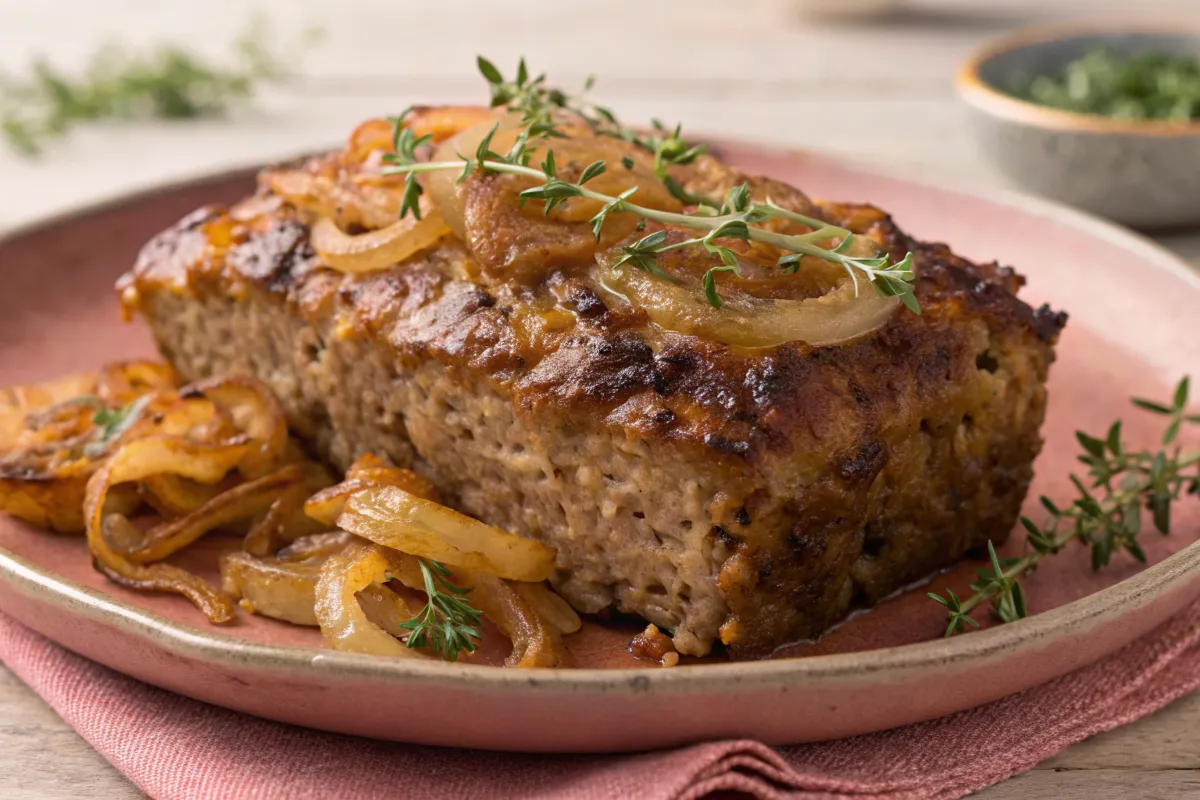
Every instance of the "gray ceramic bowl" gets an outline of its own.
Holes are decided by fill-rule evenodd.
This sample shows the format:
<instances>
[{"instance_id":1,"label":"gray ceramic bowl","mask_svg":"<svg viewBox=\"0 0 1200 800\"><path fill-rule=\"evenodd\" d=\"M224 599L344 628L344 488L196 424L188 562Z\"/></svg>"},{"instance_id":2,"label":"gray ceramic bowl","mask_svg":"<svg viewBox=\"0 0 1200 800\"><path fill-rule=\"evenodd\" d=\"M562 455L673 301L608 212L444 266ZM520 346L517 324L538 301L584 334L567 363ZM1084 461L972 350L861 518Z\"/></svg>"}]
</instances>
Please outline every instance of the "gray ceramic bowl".
<instances>
[{"instance_id":1,"label":"gray ceramic bowl","mask_svg":"<svg viewBox=\"0 0 1200 800\"><path fill-rule=\"evenodd\" d=\"M1013 180L1029 190L1136 227L1157 228L1200 224L1200 121L1180 124L1159 121L1126 121L1056 110L1014 98L1006 92L1018 79L1055 71L1097 45L1107 45L1119 52L1159 50L1200 55L1200 33L1136 32L1042 30L1013 34L987 45L964 64L957 77L958 92L968 105L984 152Z\"/></svg>"}]
</instances>

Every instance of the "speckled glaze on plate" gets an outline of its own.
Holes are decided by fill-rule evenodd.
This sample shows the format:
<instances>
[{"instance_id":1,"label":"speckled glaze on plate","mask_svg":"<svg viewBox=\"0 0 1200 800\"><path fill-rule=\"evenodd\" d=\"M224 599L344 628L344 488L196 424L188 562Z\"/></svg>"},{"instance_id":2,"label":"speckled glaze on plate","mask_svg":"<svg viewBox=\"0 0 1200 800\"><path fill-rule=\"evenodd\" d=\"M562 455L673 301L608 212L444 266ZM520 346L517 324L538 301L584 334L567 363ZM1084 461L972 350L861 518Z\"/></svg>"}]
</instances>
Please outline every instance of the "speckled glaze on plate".
<instances>
[{"instance_id":1,"label":"speckled glaze on plate","mask_svg":"<svg viewBox=\"0 0 1200 800\"><path fill-rule=\"evenodd\" d=\"M42 534L0 517L0 609L72 650L152 684L218 705L295 724L383 739L503 750L596 752L645 749L723 737L750 737L777 744L834 738L897 726L986 703L1088 664L1152 629L1200 594L1200 503L1177 507L1172 536L1145 535L1151 566L1143 570L1123 556L1098 576L1088 569L1086 551L1075 547L1049 562L1029 583L1033 618L942 641L943 616L920 587L857 616L819 641L789 648L785 657L753 663L708 663L661 670L632 660L625 648L633 627L591 625L568 642L576 669L522 672L474 664L398 661L327 651L316 632L247 616L227 628L209 627L186 601L174 596L137 594L115 587L91 570L82 539ZM1200 363L1200 277L1168 253L1126 232L1050 203L1009 195L987 196L859 170L820 157L723 144L725 158L833 199L868 200L892 211L903 228L921 237L946 241L969 258L997 258L1028 275L1027 299L1072 312L1051 377L1049 414L1033 492L1068 499L1076 427L1097 431L1121 415L1132 443L1152 444L1157 430L1127 405L1129 394L1162 397L1176 378ZM249 189L249 172L164 189L44 222L0 243L0 385L23 383L154 351L144 326L121 324L111 286L147 237L203 203L231 201ZM222 541L214 539L187 554L188 565L211 574ZM933 588L970 583L970 564L934 578Z\"/></svg>"}]
</instances>

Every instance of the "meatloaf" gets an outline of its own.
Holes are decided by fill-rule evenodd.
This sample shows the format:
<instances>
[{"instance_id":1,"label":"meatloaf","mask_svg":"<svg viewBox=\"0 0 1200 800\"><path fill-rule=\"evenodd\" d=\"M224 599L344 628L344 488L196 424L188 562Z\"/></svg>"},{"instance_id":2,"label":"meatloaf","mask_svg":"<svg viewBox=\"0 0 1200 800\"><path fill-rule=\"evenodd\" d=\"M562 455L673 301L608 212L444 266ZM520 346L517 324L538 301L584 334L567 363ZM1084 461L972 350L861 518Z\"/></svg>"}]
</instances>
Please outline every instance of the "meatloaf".
<instances>
[{"instance_id":1,"label":"meatloaf","mask_svg":"<svg viewBox=\"0 0 1200 800\"><path fill-rule=\"evenodd\" d=\"M817 636L856 607L868 606L982 545L1007 538L1029 485L1046 403L1045 381L1065 314L1030 307L1016 297L1023 279L1009 268L966 261L942 245L915 241L872 206L816 201L780 182L747 176L709 156L674 171L686 189L712 193L748 181L754 194L870 236L895 258L914 253L919 316L900 307L882 328L840 346L812 347L800 342L752 350L667 330L593 280L597 247L586 222L554 219L518 206L508 177L474 173L463 183L465 229L384 270L351 275L327 267L309 239L313 224L324 215L352 234L395 221L403 179L379 174L389 136L366 142L361 128L345 150L264 171L256 194L232 207L204 207L150 241L120 286L124 303L148 320L163 355L190 380L218 373L250 373L275 389L294 430L321 456L339 467L370 451L433 479L459 511L558 548L553 586L582 613L635 613L670 633L679 652L702 656L720 641L735 658L762 657L786 642ZM801 269L792 292L821 291ZM677 260L710 258L699 247L675 252Z\"/></svg>"}]
</instances>

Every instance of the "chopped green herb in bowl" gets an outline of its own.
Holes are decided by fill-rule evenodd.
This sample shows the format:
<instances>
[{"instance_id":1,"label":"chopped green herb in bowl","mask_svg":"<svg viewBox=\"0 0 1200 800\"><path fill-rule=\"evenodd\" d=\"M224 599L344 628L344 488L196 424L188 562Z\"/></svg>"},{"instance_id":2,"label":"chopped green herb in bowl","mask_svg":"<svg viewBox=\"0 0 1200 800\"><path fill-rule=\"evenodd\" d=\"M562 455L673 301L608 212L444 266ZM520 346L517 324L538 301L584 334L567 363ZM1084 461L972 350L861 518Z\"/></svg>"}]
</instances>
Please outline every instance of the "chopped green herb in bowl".
<instances>
[{"instance_id":1,"label":"chopped green herb in bowl","mask_svg":"<svg viewBox=\"0 0 1200 800\"><path fill-rule=\"evenodd\" d=\"M1015 97L1062 110L1126 120L1163 120L1185 122L1200 119L1200 59L1186 54L1157 51L1121 53L1108 46L1097 46L1053 72L1015 81L1012 92Z\"/></svg>"},{"instance_id":2,"label":"chopped green herb in bowl","mask_svg":"<svg viewBox=\"0 0 1200 800\"><path fill-rule=\"evenodd\" d=\"M983 153L1017 184L1033 192L1144 230L1200 225L1200 89L1200 34L1172 27L1157 31L1112 24L1085 29L1056 27L1015 32L988 43L964 62L955 81Z\"/></svg>"}]
</instances>

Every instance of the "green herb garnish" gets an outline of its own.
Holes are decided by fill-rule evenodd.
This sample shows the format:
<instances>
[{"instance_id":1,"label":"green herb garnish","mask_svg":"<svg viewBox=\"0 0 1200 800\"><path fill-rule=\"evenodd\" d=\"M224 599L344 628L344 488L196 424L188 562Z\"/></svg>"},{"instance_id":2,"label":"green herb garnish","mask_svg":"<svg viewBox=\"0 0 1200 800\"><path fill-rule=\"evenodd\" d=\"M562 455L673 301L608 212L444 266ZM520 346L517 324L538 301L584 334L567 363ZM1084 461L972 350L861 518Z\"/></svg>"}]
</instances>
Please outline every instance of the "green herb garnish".
<instances>
[{"instance_id":1,"label":"green herb garnish","mask_svg":"<svg viewBox=\"0 0 1200 800\"><path fill-rule=\"evenodd\" d=\"M1010 92L1016 97L1061 110L1125 120L1164 120L1185 123L1200 118L1200 57L1161 52L1120 53L1108 47L1097 47L1055 72L1018 81Z\"/></svg>"},{"instance_id":2,"label":"green herb garnish","mask_svg":"<svg viewBox=\"0 0 1200 800\"><path fill-rule=\"evenodd\" d=\"M414 176L419 173L446 170L461 170L460 182L476 170L535 178L543 184L520 192L521 200L543 200L545 214L569 198L586 197L605 204L591 221L597 242L609 214L630 213L648 221L703 231L704 235L669 245L660 231L627 246L610 267L615 270L625 263L669 280L675 280L655 264L658 254L687 246L703 246L719 264L706 271L702 284L709 303L719 309L723 304L716 290L716 273L739 273L737 255L718 240L733 239L761 242L790 253L777 263L786 272L795 272L803 255L830 261L848 271L857 292L861 275L883 296L897 296L913 313L921 313L913 291L912 254L896 262L878 250L870 257L852 256L848 251L855 238L850 230L789 211L769 202L751 202L748 185L737 186L720 199L691 195L669 175L670 167L689 164L705 152L705 147L691 145L681 137L681 130L654 121L652 133L644 136L620 123L610 109L546 86L544 74L532 77L522 59L515 78L509 82L489 60L479 57L478 66L489 85L492 106L503 106L521 114L524 127L506 155L490 150L497 125L472 154L460 154L461 161L418 162L412 145L420 144L403 126L403 115L394 119L396 152L387 156L383 173L407 175L401 217L410 212L420 218L416 200L422 191ZM684 204L696 206L695 213L673 213L640 206L630 200L637 186L615 196L592 190L584 185L610 168L603 160L587 166L575 182L559 178L550 142L566 135L558 129L556 114L569 111L599 134L620 138L653 153L655 173ZM754 226L758 223L779 218L795 221L814 229L811 233L789 236ZM548 149L540 166L532 167L532 141L546 141ZM816 243L833 238L841 238L841 244L831 250ZM585 91L594 83L589 78Z\"/></svg>"},{"instance_id":3,"label":"green herb garnish","mask_svg":"<svg viewBox=\"0 0 1200 800\"><path fill-rule=\"evenodd\" d=\"M929 597L948 608L947 636L980 624L968 615L985 601L991 604L994 618L1007 623L1027 616L1025 593L1019 579L1033 570L1045 557L1056 554L1074 540L1090 547L1093 570L1107 566L1113 554L1123 549L1142 564L1147 560L1138 540L1143 508L1149 511L1155 530L1164 535L1169 532L1172 504L1184 493L1200 495L1200 452L1183 452L1176 442L1183 424L1200 424L1200 415L1186 413L1190 381L1186 377L1177 385L1170 405L1134 398L1133 403L1139 408L1168 418L1159 451L1128 451L1121 439L1121 421L1114 422L1102 439L1080 431L1075 435L1083 451L1078 460L1088 467L1088 480L1070 476L1079 495L1069 507L1061 508L1044 495L1040 500L1049 517L1041 527L1024 516L1020 521L1027 531L1026 554L1019 558L999 558L989 540L989 566L977 571L978 580L970 586L974 594L961 600L949 589L945 597L930 592Z\"/></svg>"},{"instance_id":4,"label":"green herb garnish","mask_svg":"<svg viewBox=\"0 0 1200 800\"><path fill-rule=\"evenodd\" d=\"M90 396L77 398L74 402L90 405L96 408L92 421L99 431L99 438L85 445L85 454L95 458L102 455L111 443L117 440L137 422L153 395L145 395L120 408L109 408L98 398Z\"/></svg>"},{"instance_id":5,"label":"green herb garnish","mask_svg":"<svg viewBox=\"0 0 1200 800\"><path fill-rule=\"evenodd\" d=\"M21 80L0 74L0 132L12 148L28 156L38 155L52 139L60 137L81 123L105 119L185 119L223 115L235 103L249 99L260 81L279 79L285 75L285 60L264 47L264 25L257 19L235 43L232 66L216 66L178 46L164 45L153 52L131 55L112 43L97 52L82 75L70 76L42 59L34 60L29 78ZM315 30L305 35L305 42L313 40Z\"/></svg>"},{"instance_id":6,"label":"green herb garnish","mask_svg":"<svg viewBox=\"0 0 1200 800\"><path fill-rule=\"evenodd\" d=\"M465 597L472 589L457 586L450 582L451 571L440 562L418 559L428 600L421 612L399 627L411 631L404 639L409 648L427 647L448 660L456 661L461 651L474 652L481 637L480 624L483 613L471 606Z\"/></svg>"}]
</instances>

